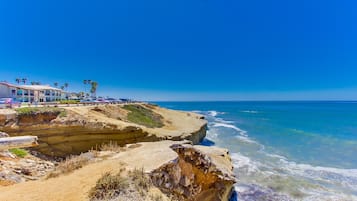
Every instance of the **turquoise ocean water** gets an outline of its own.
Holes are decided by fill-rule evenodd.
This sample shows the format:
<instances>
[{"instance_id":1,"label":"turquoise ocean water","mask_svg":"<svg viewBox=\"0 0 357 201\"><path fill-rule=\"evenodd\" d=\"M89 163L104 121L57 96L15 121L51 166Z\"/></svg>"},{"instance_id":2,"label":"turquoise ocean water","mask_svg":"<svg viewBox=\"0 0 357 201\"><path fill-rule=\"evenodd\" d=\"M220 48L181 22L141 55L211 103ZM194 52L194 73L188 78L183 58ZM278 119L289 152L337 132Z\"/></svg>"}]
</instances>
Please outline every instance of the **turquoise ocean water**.
<instances>
[{"instance_id":1,"label":"turquoise ocean water","mask_svg":"<svg viewBox=\"0 0 357 201\"><path fill-rule=\"evenodd\" d=\"M158 102L160 106L178 110L193 111L205 115L208 122L208 132L204 145L225 147L230 151L238 180L236 187L238 200L318 200L345 201L357 200L357 102Z\"/></svg>"}]
</instances>

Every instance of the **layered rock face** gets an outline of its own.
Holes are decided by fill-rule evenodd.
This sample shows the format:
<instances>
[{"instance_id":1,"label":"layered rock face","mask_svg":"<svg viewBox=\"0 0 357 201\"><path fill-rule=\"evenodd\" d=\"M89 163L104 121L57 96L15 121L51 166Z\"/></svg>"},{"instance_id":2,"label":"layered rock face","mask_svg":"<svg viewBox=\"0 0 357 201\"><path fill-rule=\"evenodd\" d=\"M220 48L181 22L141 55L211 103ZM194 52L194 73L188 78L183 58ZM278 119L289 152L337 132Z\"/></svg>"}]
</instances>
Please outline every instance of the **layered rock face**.
<instances>
[{"instance_id":1,"label":"layered rock face","mask_svg":"<svg viewBox=\"0 0 357 201\"><path fill-rule=\"evenodd\" d=\"M175 144L170 147L178 154L178 158L168 163L153 171L151 175L154 185L176 200L199 201L224 201L229 200L235 181L232 171L233 169L229 155L227 150L215 148L210 148L199 146L195 146L180 144Z\"/></svg>"},{"instance_id":2,"label":"layered rock face","mask_svg":"<svg viewBox=\"0 0 357 201\"><path fill-rule=\"evenodd\" d=\"M88 151L93 148L97 148L104 143L115 142L119 145L141 142L148 142L164 140L173 140L178 141L187 139L196 144L203 140L206 134L206 121L199 116L191 113L181 112L165 109L155 106L149 106L142 104L140 105L149 109L163 117L164 126L159 128L150 128L123 120L122 115L128 113L119 106L114 106L110 105L104 106L95 106L64 108L67 115L61 116L58 110L52 112L48 111L44 112L37 112L29 114L19 114L12 110L9 110L0 112L0 130L7 132L10 136L37 135L39 144L35 149L46 155L63 157L72 154L77 154Z\"/></svg>"}]
</instances>

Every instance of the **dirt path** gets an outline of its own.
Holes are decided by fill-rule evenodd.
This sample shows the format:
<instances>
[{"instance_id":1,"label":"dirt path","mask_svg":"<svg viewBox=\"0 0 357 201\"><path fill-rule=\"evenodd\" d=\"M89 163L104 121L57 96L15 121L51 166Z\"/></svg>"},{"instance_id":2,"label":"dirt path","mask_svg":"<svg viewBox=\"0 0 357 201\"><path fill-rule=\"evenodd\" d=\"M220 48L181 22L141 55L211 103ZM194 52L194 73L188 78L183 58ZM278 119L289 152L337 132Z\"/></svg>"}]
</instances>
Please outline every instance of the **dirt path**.
<instances>
[{"instance_id":1,"label":"dirt path","mask_svg":"<svg viewBox=\"0 0 357 201\"><path fill-rule=\"evenodd\" d=\"M144 168L144 171L150 171L177 157L177 154L170 149L169 146L178 142L166 141L160 141L162 142L148 143L141 143L133 148L129 148L124 152L115 155L111 158L106 160L88 165L70 174L47 180L32 181L11 186L0 187L0 200L4 201L83 201L88 200L88 192L95 184L98 179L106 172L110 171L114 173L120 170L120 168L126 167L127 169Z\"/></svg>"},{"instance_id":2,"label":"dirt path","mask_svg":"<svg viewBox=\"0 0 357 201\"><path fill-rule=\"evenodd\" d=\"M12 186L4 187L0 187L0 201L46 201L50 200L63 201L81 201L88 200L87 196L90 189L94 186L96 182L101 176L103 174L108 171L112 171L114 172L120 169L121 165L117 160L107 160L109 161L98 162L100 163L91 164L71 174L47 180L43 180L23 183Z\"/></svg>"}]
</instances>

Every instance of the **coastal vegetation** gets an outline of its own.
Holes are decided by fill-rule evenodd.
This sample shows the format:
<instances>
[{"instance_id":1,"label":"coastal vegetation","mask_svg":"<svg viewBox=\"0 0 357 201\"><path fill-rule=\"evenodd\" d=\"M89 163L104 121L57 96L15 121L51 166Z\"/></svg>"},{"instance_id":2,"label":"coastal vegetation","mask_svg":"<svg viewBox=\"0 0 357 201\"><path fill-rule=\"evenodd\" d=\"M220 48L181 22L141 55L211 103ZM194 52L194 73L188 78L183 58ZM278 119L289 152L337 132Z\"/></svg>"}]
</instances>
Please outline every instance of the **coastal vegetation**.
<instances>
[{"instance_id":1,"label":"coastal vegetation","mask_svg":"<svg viewBox=\"0 0 357 201\"><path fill-rule=\"evenodd\" d=\"M22 84L26 84L27 80L27 78L23 78L20 80L24 83Z\"/></svg>"},{"instance_id":2,"label":"coastal vegetation","mask_svg":"<svg viewBox=\"0 0 357 201\"><path fill-rule=\"evenodd\" d=\"M89 197L91 201L105 200L109 200L114 199L118 197L125 197L129 196L138 198L138 199L147 197L148 195L149 188L153 186L150 178L145 174L143 169L135 169L131 171L126 172L125 168L121 168L118 173L114 174L110 172L107 172L97 181L95 186L91 189L89 193ZM155 200L162 200L155 197L154 201Z\"/></svg>"},{"instance_id":3,"label":"coastal vegetation","mask_svg":"<svg viewBox=\"0 0 357 201\"><path fill-rule=\"evenodd\" d=\"M67 114L66 110L62 108L52 107L26 107L22 108L16 108L15 111L16 111L18 115L33 115L39 113L56 113L61 117L65 117Z\"/></svg>"},{"instance_id":4,"label":"coastal vegetation","mask_svg":"<svg viewBox=\"0 0 357 201\"><path fill-rule=\"evenodd\" d=\"M158 114L157 114L150 110L140 105L126 105L122 108L129 111L127 118L129 122L135 123L152 128L163 127L164 125L162 121L162 116Z\"/></svg>"},{"instance_id":5,"label":"coastal vegetation","mask_svg":"<svg viewBox=\"0 0 357 201\"><path fill-rule=\"evenodd\" d=\"M90 91L93 97L96 97L97 88L98 86L98 82L94 81L91 82L91 87Z\"/></svg>"},{"instance_id":6,"label":"coastal vegetation","mask_svg":"<svg viewBox=\"0 0 357 201\"><path fill-rule=\"evenodd\" d=\"M67 157L64 161L60 162L53 172L52 172L46 177L49 178L54 178L64 174L68 174L74 171L83 167L89 163L94 156L95 155L91 152L87 152L89 153L79 155L77 156L71 156Z\"/></svg>"},{"instance_id":7,"label":"coastal vegetation","mask_svg":"<svg viewBox=\"0 0 357 201\"><path fill-rule=\"evenodd\" d=\"M96 183L96 185L90 190L89 195L90 200L108 200L113 199L123 193L128 189L129 185L127 179L122 176L122 172L120 172L116 174L111 174L110 172L106 172Z\"/></svg>"},{"instance_id":8,"label":"coastal vegetation","mask_svg":"<svg viewBox=\"0 0 357 201\"><path fill-rule=\"evenodd\" d=\"M99 149L102 151L106 151L117 152L123 151L124 149L123 147L119 146L117 142L110 141L109 143L105 143L101 145Z\"/></svg>"},{"instance_id":9,"label":"coastal vegetation","mask_svg":"<svg viewBox=\"0 0 357 201\"><path fill-rule=\"evenodd\" d=\"M9 150L10 152L18 157L23 158L27 155L28 155L28 152L26 150L18 148L14 148Z\"/></svg>"},{"instance_id":10,"label":"coastal vegetation","mask_svg":"<svg viewBox=\"0 0 357 201\"><path fill-rule=\"evenodd\" d=\"M87 79L88 80L83 80L83 84L85 85L85 92L87 92L87 90L86 86L89 85L90 85L90 89L89 91L93 97L96 97L96 94L98 86L98 82Z\"/></svg>"},{"instance_id":11,"label":"coastal vegetation","mask_svg":"<svg viewBox=\"0 0 357 201\"><path fill-rule=\"evenodd\" d=\"M81 102L78 100L62 100L58 102L61 104L76 104Z\"/></svg>"}]
</instances>

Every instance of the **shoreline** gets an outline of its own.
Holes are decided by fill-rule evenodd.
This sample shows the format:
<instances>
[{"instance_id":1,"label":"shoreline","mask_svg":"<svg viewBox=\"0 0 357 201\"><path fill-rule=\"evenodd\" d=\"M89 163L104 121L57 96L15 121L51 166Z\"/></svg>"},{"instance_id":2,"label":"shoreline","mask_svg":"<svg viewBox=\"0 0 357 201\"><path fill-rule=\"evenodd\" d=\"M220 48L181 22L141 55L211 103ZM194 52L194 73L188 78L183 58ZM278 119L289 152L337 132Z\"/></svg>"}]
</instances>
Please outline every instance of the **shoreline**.
<instances>
[{"instance_id":1,"label":"shoreline","mask_svg":"<svg viewBox=\"0 0 357 201\"><path fill-rule=\"evenodd\" d=\"M182 195L175 189L186 188L185 186L174 186L168 190L164 190L165 194L173 196L200 196L199 200L216 200L216 196L221 195L221 199L228 200L234 182L233 174L231 165L231 160L225 150L214 147L204 148L193 144L199 144L205 137L206 133L207 123L203 116L197 114L166 109L152 105L137 103L133 105L143 111L149 110L163 117L164 125L160 128L151 128L131 122L124 118L128 113L118 106L111 105L101 106L68 107L64 108L60 108L61 112L44 110L22 115L10 113L4 114L5 118L0 118L0 129L5 131L12 135L20 135L27 134L38 135L39 139L40 145L38 150L46 154L50 153L48 149L57 151L62 150L58 153L68 153L61 156L71 153L77 154L80 151L73 148L85 144L88 150L88 139L99 145L103 142L109 142L116 140L120 146L136 143L133 147L138 147L130 151L118 152L120 156L117 160L125 163L123 157L127 157L138 162L128 162L125 164L135 164L139 165L140 161L146 163L144 167L149 167L151 163L157 172L173 171L172 165L167 166L168 169L160 169L160 166L164 167L167 162L152 163L156 160L166 156L169 151L163 151L169 149L169 145L187 143L194 145L184 145L185 146L193 147L184 151L193 155L191 157L204 157L201 159L196 159L193 161L202 161L210 171L214 170L211 177L219 179L215 183L219 181L224 183L224 188L220 190L216 187L212 188L207 179L199 180L196 177L202 167L198 164L190 164L190 160L186 161L188 164L181 167L181 162L178 168L185 168L187 165L192 166L192 170L185 173L181 172L183 178L187 178L183 175L197 175L189 182L199 182L194 185L203 185L203 189L207 188L207 192L201 194L192 189L192 195ZM21 189L18 187L31 189L31 184L24 183L6 187L1 187L0 190L13 193ZM156 156L149 154L156 149L143 149L150 144L157 148L159 152L155 152ZM147 155L145 160L140 159L138 154L142 148ZM66 116L60 117L59 114L63 113L62 109L66 110ZM166 187L157 183L157 188L165 189ZM41 179L39 185L47 182ZM17 196L25 196L18 191ZM170 161L176 161L172 155ZM203 174L206 178L210 174ZM65 131L66 126L71 128ZM72 173L81 172L81 169ZM226 172L215 175L221 171ZM89 135L82 135L85 133L89 133ZM174 140L172 141L161 141L163 140ZM196 156L195 151L200 154ZM112 138L117 135L119 138ZM32 118L27 118L28 114ZM87 139L84 141L79 138ZM169 182L171 186L171 180L166 182ZM197 170L193 171L197 166ZM223 176L216 177L221 174ZM178 174L173 172L174 175Z\"/></svg>"}]
</instances>

